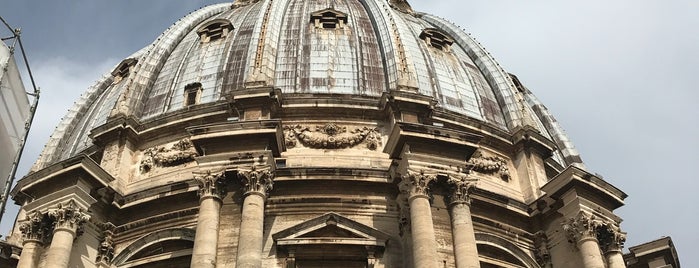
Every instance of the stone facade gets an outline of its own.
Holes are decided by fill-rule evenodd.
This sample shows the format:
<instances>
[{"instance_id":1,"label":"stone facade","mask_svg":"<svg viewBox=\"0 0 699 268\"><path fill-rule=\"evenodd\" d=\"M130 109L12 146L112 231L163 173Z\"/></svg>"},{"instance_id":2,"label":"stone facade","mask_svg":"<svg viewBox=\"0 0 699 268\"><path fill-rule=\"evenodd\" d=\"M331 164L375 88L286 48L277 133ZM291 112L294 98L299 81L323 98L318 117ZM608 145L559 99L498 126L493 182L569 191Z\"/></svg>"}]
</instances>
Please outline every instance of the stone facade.
<instances>
[{"instance_id":1,"label":"stone facade","mask_svg":"<svg viewBox=\"0 0 699 268\"><path fill-rule=\"evenodd\" d=\"M568 267L573 268L624 267L621 251L626 237L613 210L623 205L626 194L585 169L579 156L551 116L515 78L503 71L485 51L457 28L434 16L414 12L406 1L334 1L329 7L316 1L295 0L283 5L276 1L236 1L235 5L216 5L194 12L164 33L167 38L158 39L150 53L125 60L111 78L96 86L105 97L116 96L103 124L88 129L57 132L34 169L13 190L14 200L22 206L11 240L23 248L16 267L416 267ZM190 67L190 62L211 62L206 53L231 56L217 65L219 72L196 76L198 81L181 81L191 67L203 73L208 65ZM294 39L282 37L293 31L311 31L298 49ZM298 78L283 71L290 60L298 60ZM82 138L91 145L86 148L61 146ZM86 120L101 115L88 113L94 108L69 120ZM352 50L362 48L343 63L343 49ZM303 52L313 48L310 58L281 54ZM342 81L343 64L354 70ZM458 95L450 98L449 75ZM354 85L351 91L341 91L344 82ZM344 47L342 41L359 43Z\"/></svg>"}]
</instances>

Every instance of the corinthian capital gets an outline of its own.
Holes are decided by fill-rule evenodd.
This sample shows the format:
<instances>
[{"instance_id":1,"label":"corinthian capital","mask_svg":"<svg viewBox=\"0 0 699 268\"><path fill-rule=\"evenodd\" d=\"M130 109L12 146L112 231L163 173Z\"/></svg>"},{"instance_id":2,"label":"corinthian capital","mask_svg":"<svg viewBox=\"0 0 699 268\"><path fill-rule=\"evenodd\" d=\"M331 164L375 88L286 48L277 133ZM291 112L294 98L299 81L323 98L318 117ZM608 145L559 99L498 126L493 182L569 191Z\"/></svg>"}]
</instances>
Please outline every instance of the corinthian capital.
<instances>
[{"instance_id":1,"label":"corinthian capital","mask_svg":"<svg viewBox=\"0 0 699 268\"><path fill-rule=\"evenodd\" d=\"M615 223L607 223L600 227L598 234L598 239L603 252L611 252L616 251L620 252L626 240L626 233L621 231L619 225Z\"/></svg>"},{"instance_id":2,"label":"corinthian capital","mask_svg":"<svg viewBox=\"0 0 699 268\"><path fill-rule=\"evenodd\" d=\"M436 179L436 175L425 174L424 171L415 172L409 170L406 175L402 176L402 182L403 186L401 190L408 195L409 200L414 197L421 196L427 197L429 193L429 183Z\"/></svg>"},{"instance_id":3,"label":"corinthian capital","mask_svg":"<svg viewBox=\"0 0 699 268\"><path fill-rule=\"evenodd\" d=\"M225 177L224 171L213 172L211 171L206 171L205 173L201 173L193 174L194 178L197 182L199 187L199 191L198 192L201 200L211 197L221 200L225 196L226 192L224 179Z\"/></svg>"},{"instance_id":4,"label":"corinthian capital","mask_svg":"<svg viewBox=\"0 0 699 268\"><path fill-rule=\"evenodd\" d=\"M567 236L569 242L575 244L585 239L596 239L597 231L604 223L593 215L584 212L580 212L576 217L570 218L562 224L563 229Z\"/></svg>"},{"instance_id":5,"label":"corinthian capital","mask_svg":"<svg viewBox=\"0 0 699 268\"><path fill-rule=\"evenodd\" d=\"M25 241L44 242L51 231L51 227L50 222L47 215L38 211L34 211L27 214L25 221L20 224L19 228Z\"/></svg>"},{"instance_id":6,"label":"corinthian capital","mask_svg":"<svg viewBox=\"0 0 699 268\"><path fill-rule=\"evenodd\" d=\"M465 204L470 205L471 201L470 194L475 188L475 180L468 180L465 175L460 177L450 177L447 181L450 187L449 199L450 205L461 204Z\"/></svg>"},{"instance_id":7,"label":"corinthian capital","mask_svg":"<svg viewBox=\"0 0 699 268\"><path fill-rule=\"evenodd\" d=\"M268 167L262 168L258 168L254 166L251 169L247 170L242 169L237 172L243 184L245 195L252 194L257 194L266 197L270 190L272 190L273 184L273 174Z\"/></svg>"},{"instance_id":8,"label":"corinthian capital","mask_svg":"<svg viewBox=\"0 0 699 268\"><path fill-rule=\"evenodd\" d=\"M90 216L72 200L65 203L58 203L57 208L49 210L48 214L54 221L54 226L55 230L63 229L68 231L75 232L79 230L83 223L84 223L90 219Z\"/></svg>"}]
</instances>

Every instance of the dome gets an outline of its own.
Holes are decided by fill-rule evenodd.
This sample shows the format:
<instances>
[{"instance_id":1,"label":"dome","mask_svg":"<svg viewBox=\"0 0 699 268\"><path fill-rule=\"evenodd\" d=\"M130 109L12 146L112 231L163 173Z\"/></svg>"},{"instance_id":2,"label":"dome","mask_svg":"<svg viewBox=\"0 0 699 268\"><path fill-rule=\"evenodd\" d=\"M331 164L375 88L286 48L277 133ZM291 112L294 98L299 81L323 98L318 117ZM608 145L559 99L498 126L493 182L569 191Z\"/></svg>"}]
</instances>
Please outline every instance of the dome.
<instances>
[{"instance_id":1,"label":"dome","mask_svg":"<svg viewBox=\"0 0 699 268\"><path fill-rule=\"evenodd\" d=\"M297 1L272 2L258 1L238 1L236 5L224 4L212 5L193 12L173 24L150 45L128 57L83 94L54 132L33 170L80 153L95 145L89 135L91 130L106 123L108 118L123 115L144 122L152 121L193 107L223 101L235 91L248 87L271 87L279 89L286 100L320 97L361 98L378 107L382 94L393 91L413 92L431 99L434 109L463 118L475 127L507 132L529 126L557 144L553 159L560 165L583 165L580 157L558 124L541 103L512 75L503 70L491 55L473 38L451 22L429 14L414 12L405 1Z\"/></svg>"},{"instance_id":2,"label":"dome","mask_svg":"<svg viewBox=\"0 0 699 268\"><path fill-rule=\"evenodd\" d=\"M19 180L11 195L21 207L10 241L23 247L17 267L34 267L49 263L62 267L482 267L619 267L625 234L619 229L620 218L612 212L623 204L624 193L588 171L565 134L550 113L515 76L506 72L470 35L443 18L414 11L406 1L388 0L251 0L205 7L178 20L150 45L123 60L83 95L57 128L30 174Z\"/></svg>"}]
</instances>

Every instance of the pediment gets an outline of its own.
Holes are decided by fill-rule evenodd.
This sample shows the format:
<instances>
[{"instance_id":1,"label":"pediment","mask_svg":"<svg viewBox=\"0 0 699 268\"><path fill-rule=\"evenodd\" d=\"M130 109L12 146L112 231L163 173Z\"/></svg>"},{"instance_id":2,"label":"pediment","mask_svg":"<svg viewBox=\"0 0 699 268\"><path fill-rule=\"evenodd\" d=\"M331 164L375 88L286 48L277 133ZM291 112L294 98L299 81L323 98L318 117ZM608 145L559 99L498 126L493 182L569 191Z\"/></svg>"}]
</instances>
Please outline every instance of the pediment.
<instances>
[{"instance_id":1,"label":"pediment","mask_svg":"<svg viewBox=\"0 0 699 268\"><path fill-rule=\"evenodd\" d=\"M345 245L355 245L384 247L390 236L378 230L333 212L314 218L310 219L274 234L273 237L278 246L324 245L322 244Z\"/></svg>"}]
</instances>

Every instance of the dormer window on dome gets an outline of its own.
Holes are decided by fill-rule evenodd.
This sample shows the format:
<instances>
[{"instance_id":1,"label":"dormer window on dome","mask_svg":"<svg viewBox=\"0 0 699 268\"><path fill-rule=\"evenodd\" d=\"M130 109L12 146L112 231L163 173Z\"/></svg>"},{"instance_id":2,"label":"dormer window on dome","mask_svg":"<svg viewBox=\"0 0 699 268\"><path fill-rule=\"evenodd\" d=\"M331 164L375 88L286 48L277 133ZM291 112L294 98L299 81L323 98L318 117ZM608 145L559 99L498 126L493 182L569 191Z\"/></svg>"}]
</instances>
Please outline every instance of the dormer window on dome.
<instances>
[{"instance_id":1,"label":"dormer window on dome","mask_svg":"<svg viewBox=\"0 0 699 268\"><path fill-rule=\"evenodd\" d=\"M332 29L337 28L343 28L345 24L347 24L348 19L346 14L342 12L330 8L313 12L311 15L311 23L314 23L315 27L318 28Z\"/></svg>"},{"instance_id":2,"label":"dormer window on dome","mask_svg":"<svg viewBox=\"0 0 699 268\"><path fill-rule=\"evenodd\" d=\"M206 23L197 30L197 34L198 34L202 43L212 42L217 40L226 38L234 27L232 26L231 22L225 19L217 19Z\"/></svg>"},{"instance_id":3,"label":"dormer window on dome","mask_svg":"<svg viewBox=\"0 0 699 268\"><path fill-rule=\"evenodd\" d=\"M419 38L423 40L431 46L436 48L447 52L450 51L450 46L454 43L454 39L445 33L437 29L432 28L428 28L423 30L419 36Z\"/></svg>"},{"instance_id":4,"label":"dormer window on dome","mask_svg":"<svg viewBox=\"0 0 699 268\"><path fill-rule=\"evenodd\" d=\"M185 87L184 104L185 107L198 104L199 103L202 90L202 84L198 82L194 82L194 83L187 84Z\"/></svg>"},{"instance_id":5,"label":"dormer window on dome","mask_svg":"<svg viewBox=\"0 0 699 268\"><path fill-rule=\"evenodd\" d=\"M131 58L123 60L112 72L111 75L114 77L113 82L115 84L119 83L121 81L129 75L133 66L135 66L138 60Z\"/></svg>"}]
</instances>

